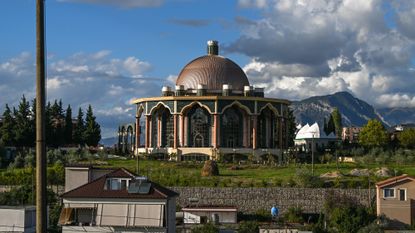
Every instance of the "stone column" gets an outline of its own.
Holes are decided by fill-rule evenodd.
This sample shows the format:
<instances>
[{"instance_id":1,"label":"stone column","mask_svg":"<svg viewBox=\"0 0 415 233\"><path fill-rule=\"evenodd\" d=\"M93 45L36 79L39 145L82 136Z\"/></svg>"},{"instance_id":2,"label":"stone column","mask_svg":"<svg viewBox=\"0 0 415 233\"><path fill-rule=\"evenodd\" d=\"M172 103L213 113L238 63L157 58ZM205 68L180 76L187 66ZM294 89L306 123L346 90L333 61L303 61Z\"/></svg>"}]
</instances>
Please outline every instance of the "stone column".
<instances>
[{"instance_id":1,"label":"stone column","mask_svg":"<svg viewBox=\"0 0 415 233\"><path fill-rule=\"evenodd\" d=\"M157 137L158 135L157 140L157 147L161 147L162 143L162 125L161 118L162 118L160 114L158 117L157 115L157 133L158 131Z\"/></svg>"},{"instance_id":2,"label":"stone column","mask_svg":"<svg viewBox=\"0 0 415 233\"><path fill-rule=\"evenodd\" d=\"M215 148L219 147L218 146L218 142L217 131L219 130L218 121L218 114L214 114L213 116L213 120L212 137L212 146Z\"/></svg>"},{"instance_id":3,"label":"stone column","mask_svg":"<svg viewBox=\"0 0 415 233\"><path fill-rule=\"evenodd\" d=\"M139 150L138 149L140 145L140 118L139 116L136 116L135 134L135 150Z\"/></svg>"},{"instance_id":4,"label":"stone column","mask_svg":"<svg viewBox=\"0 0 415 233\"><path fill-rule=\"evenodd\" d=\"M253 115L252 117L253 121L252 134L253 138L252 143L252 147L253 149L257 149L257 115Z\"/></svg>"},{"instance_id":5,"label":"stone column","mask_svg":"<svg viewBox=\"0 0 415 233\"><path fill-rule=\"evenodd\" d=\"M177 143L178 136L177 131L178 130L177 127L177 116L179 115L175 114L173 116L173 127L174 133L173 148L176 149L177 149L178 144Z\"/></svg>"},{"instance_id":6,"label":"stone column","mask_svg":"<svg viewBox=\"0 0 415 233\"><path fill-rule=\"evenodd\" d=\"M180 142L182 147L186 146L185 145L184 139L185 135L184 136L185 132L185 128L184 121L185 117L186 116L182 115L180 117L180 133L181 131L180 138L181 136L180 141L182 142Z\"/></svg>"},{"instance_id":7,"label":"stone column","mask_svg":"<svg viewBox=\"0 0 415 233\"><path fill-rule=\"evenodd\" d=\"M145 128L145 147L146 149L150 147L151 144L150 137L151 139L150 135L151 129L150 131L151 125L151 117L150 115L146 115L145 117L146 121Z\"/></svg>"},{"instance_id":8,"label":"stone column","mask_svg":"<svg viewBox=\"0 0 415 233\"><path fill-rule=\"evenodd\" d=\"M279 131L278 129L279 135L278 134L279 139L279 149L283 149L283 142L282 138L283 132L283 127L285 127L285 124L282 117L279 117L278 120Z\"/></svg>"}]
</instances>

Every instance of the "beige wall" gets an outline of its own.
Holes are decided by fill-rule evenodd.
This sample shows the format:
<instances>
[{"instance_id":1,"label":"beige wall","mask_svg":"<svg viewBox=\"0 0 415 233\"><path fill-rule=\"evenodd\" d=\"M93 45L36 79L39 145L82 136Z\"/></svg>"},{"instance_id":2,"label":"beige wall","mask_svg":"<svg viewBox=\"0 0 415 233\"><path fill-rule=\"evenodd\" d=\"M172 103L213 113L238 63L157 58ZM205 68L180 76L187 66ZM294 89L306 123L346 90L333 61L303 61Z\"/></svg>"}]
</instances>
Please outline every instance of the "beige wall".
<instances>
[{"instance_id":1,"label":"beige wall","mask_svg":"<svg viewBox=\"0 0 415 233\"><path fill-rule=\"evenodd\" d=\"M30 207L26 208L22 207L23 208L4 208L0 209L0 232L21 232L30 233L35 232L35 222L36 218L35 211L35 207Z\"/></svg>"},{"instance_id":2,"label":"beige wall","mask_svg":"<svg viewBox=\"0 0 415 233\"><path fill-rule=\"evenodd\" d=\"M66 167L65 170L65 192L67 192L85 184L98 178L111 172L113 170L107 169L99 169L87 167Z\"/></svg>"},{"instance_id":3,"label":"beige wall","mask_svg":"<svg viewBox=\"0 0 415 233\"><path fill-rule=\"evenodd\" d=\"M89 168L78 168L66 167L65 170L65 192L67 192L76 188L84 184L88 183L89 179Z\"/></svg>"},{"instance_id":4,"label":"beige wall","mask_svg":"<svg viewBox=\"0 0 415 233\"><path fill-rule=\"evenodd\" d=\"M390 219L394 221L393 226L397 227L402 226L405 224L411 225L411 220L415 217L414 212L411 207L411 203L413 203L415 198L415 181L411 181L407 180L407 181L395 183L389 185L378 189L377 194L377 214L379 215L383 214ZM391 188L395 190L395 198L384 198L384 188ZM399 189L406 189L406 200L401 202L399 194L400 196Z\"/></svg>"}]
</instances>

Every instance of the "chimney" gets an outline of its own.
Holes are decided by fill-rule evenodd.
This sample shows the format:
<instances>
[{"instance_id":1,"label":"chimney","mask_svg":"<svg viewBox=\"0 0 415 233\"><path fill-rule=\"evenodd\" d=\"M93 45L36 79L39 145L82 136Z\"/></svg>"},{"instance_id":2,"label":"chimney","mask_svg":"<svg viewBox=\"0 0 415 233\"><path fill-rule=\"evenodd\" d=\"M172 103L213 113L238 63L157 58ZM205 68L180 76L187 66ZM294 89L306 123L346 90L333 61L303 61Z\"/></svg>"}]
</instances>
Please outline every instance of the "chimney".
<instances>
[{"instance_id":1,"label":"chimney","mask_svg":"<svg viewBox=\"0 0 415 233\"><path fill-rule=\"evenodd\" d=\"M219 49L218 45L218 41L214 40L210 40L208 41L207 42L207 51L208 55L218 55Z\"/></svg>"}]
</instances>

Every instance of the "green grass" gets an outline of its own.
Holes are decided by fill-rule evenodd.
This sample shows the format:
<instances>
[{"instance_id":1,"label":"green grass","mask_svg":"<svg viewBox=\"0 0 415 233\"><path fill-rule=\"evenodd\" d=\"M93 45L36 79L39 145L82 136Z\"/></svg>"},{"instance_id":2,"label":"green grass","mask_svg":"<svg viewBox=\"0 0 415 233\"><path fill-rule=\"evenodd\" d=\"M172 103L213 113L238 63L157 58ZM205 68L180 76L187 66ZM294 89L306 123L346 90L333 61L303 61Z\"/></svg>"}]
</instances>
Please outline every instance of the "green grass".
<instances>
[{"instance_id":1,"label":"green grass","mask_svg":"<svg viewBox=\"0 0 415 233\"><path fill-rule=\"evenodd\" d=\"M200 172L204 164L195 162L175 162L144 160L139 160L140 174L147 176L154 181L169 186L208 186L231 187L259 187L282 186L292 186L297 176L297 172L299 169L307 171L311 173L311 164L293 164L283 167L278 167L262 165L241 165L239 170L231 170L232 164L219 164L220 175L216 177L201 177ZM382 165L372 164L365 164L365 165L350 163L339 163L338 170L346 176L337 180L331 180L335 186L342 187L347 187L355 185L365 187L367 184L367 177L353 177L347 175L352 169L357 168L361 169L366 168L373 170L380 168ZM136 160L130 159L125 160L111 159L106 166L115 168L124 167L132 171L136 172ZM334 162L330 164L314 164L314 174L318 176L325 173L336 171L337 166ZM406 173L411 175L415 175L415 167L411 165L398 166L391 164L385 166L392 170L397 169L399 174ZM372 176L370 181L374 182L383 179Z\"/></svg>"}]
</instances>

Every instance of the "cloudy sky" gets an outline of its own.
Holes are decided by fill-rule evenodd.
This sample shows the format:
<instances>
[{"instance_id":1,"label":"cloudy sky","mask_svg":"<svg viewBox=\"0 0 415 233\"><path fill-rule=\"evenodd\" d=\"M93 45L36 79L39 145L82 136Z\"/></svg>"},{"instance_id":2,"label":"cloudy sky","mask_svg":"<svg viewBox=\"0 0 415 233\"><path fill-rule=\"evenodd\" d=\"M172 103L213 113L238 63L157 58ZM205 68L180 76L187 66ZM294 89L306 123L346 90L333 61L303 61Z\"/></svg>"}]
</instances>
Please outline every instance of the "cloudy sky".
<instances>
[{"instance_id":1,"label":"cloudy sky","mask_svg":"<svg viewBox=\"0 0 415 233\"><path fill-rule=\"evenodd\" d=\"M415 1L408 0L213 0L46 0L47 75L47 94L49 100L62 99L64 105L70 104L75 111L79 107L86 108L88 104L92 105L103 130L103 137L114 136L118 124L134 121L134 110L130 102L134 98L159 95L162 85L172 85L181 68L194 58L205 54L207 40L216 38L220 43L220 53L238 63L246 71L251 83L257 86L266 86L266 96L297 100L316 95L330 94L339 91L347 91L377 107L415 107L415 9ZM3 112L5 103L16 106L23 93L30 99L34 97L35 89L35 0L0 1L0 111Z\"/></svg>"}]
</instances>

